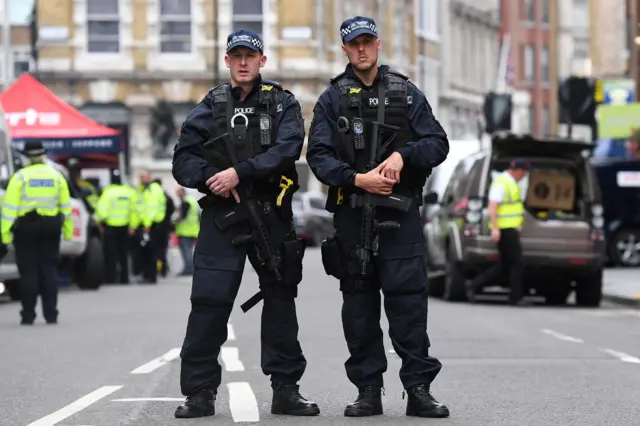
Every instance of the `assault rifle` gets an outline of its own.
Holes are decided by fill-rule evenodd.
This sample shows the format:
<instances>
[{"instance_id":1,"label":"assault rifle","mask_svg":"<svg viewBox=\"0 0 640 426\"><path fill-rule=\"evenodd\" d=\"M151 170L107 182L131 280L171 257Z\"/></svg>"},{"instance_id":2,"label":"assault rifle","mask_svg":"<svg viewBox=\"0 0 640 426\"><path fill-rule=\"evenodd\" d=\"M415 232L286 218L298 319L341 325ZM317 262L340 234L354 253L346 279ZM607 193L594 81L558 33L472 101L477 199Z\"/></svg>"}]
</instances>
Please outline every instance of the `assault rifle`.
<instances>
[{"instance_id":1,"label":"assault rifle","mask_svg":"<svg viewBox=\"0 0 640 426\"><path fill-rule=\"evenodd\" d=\"M265 268L272 273L277 281L282 281L282 275L279 269L282 262L281 257L273 247L268 229L263 220L263 208L253 196L252 191L242 182L235 188L241 200L235 211L248 219L252 227L251 235L239 235L233 239L233 245L242 245L251 243L255 245L258 259ZM231 135L227 132L220 136L203 144L205 151L205 158L209 161L207 151L222 139L224 143L228 161L232 167L239 163L235 152L234 143L231 139ZM241 141L244 137L248 124L248 117L241 113L237 113L231 119L230 125L234 132L234 139ZM240 307L245 313L263 298L262 292L258 292ZM244 119L244 125L235 125L236 118ZM239 127L237 135L235 132L235 127Z\"/></svg>"},{"instance_id":2,"label":"assault rifle","mask_svg":"<svg viewBox=\"0 0 640 426\"><path fill-rule=\"evenodd\" d=\"M379 245L378 231L384 229L400 229L400 224L395 221L389 221L379 222L376 217L376 207L382 207L407 212L411 205L411 198L395 194L387 196L369 193L365 191L364 194L351 194L351 207L362 207L361 241L356 251L360 266L360 272L363 276L367 274L368 266L374 257L378 255ZM372 124L373 137L369 149L368 161L362 173L366 173L378 167L381 162L381 158L388 147L399 133L400 127L388 125L375 120ZM393 132L391 136L380 146L381 133L385 130Z\"/></svg>"}]
</instances>

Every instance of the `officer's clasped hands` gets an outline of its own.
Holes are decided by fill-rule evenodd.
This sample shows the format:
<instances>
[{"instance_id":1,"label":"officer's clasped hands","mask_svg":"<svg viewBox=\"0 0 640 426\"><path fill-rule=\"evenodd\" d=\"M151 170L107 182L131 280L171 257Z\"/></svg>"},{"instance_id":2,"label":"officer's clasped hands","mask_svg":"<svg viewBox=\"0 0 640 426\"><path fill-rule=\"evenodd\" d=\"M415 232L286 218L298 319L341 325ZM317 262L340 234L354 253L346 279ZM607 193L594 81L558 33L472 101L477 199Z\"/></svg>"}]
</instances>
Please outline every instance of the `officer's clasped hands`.
<instances>
[{"instance_id":1,"label":"officer's clasped hands","mask_svg":"<svg viewBox=\"0 0 640 426\"><path fill-rule=\"evenodd\" d=\"M236 187L239 183L239 178L235 169L232 167L216 174L207 180L206 185L213 193L217 195L221 195L226 192L229 192ZM235 193L234 197L238 202L239 200Z\"/></svg>"},{"instance_id":2,"label":"officer's clasped hands","mask_svg":"<svg viewBox=\"0 0 640 426\"><path fill-rule=\"evenodd\" d=\"M378 167L364 174L357 174L355 185L370 193L382 195L388 195L392 194L392 189L396 181L385 176L382 173L383 164L380 164Z\"/></svg>"},{"instance_id":3,"label":"officer's clasped hands","mask_svg":"<svg viewBox=\"0 0 640 426\"><path fill-rule=\"evenodd\" d=\"M404 164L403 159L400 153L394 151L387 159L381 163L381 168L380 170L381 174L390 179L394 180L396 184L400 182L400 174L402 170Z\"/></svg>"}]
</instances>

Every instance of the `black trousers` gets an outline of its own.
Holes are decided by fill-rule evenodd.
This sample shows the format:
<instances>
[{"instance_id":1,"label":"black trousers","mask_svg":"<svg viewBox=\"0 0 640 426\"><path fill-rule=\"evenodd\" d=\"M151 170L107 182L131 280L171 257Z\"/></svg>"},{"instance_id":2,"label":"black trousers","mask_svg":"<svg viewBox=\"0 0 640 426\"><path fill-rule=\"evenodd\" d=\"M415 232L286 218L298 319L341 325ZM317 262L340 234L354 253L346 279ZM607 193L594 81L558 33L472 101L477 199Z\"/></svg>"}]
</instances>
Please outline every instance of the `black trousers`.
<instances>
[{"instance_id":1,"label":"black trousers","mask_svg":"<svg viewBox=\"0 0 640 426\"><path fill-rule=\"evenodd\" d=\"M428 385L435 379L442 366L439 360L429 355L430 342L427 332L427 278L423 255L423 236L418 206L414 204L408 213L378 209L379 221L394 220L401 224L400 230L380 230L380 255L374 259L374 273L367 279L361 280L360 289L349 289L354 281L346 278L340 282L343 295L342 320L344 333L350 355L345 364L347 377L358 388L368 385L383 386L383 374L388 369L382 330L380 326L382 293L384 297L384 308L389 324L389 334L394 350L402 360L399 376L405 389L420 384ZM336 231L344 246L348 269L358 272L359 264L357 259L349 255L360 242L361 210L345 207L334 215Z\"/></svg>"},{"instance_id":2,"label":"black trousers","mask_svg":"<svg viewBox=\"0 0 640 426\"><path fill-rule=\"evenodd\" d=\"M200 233L196 245L194 257L194 271L191 294L191 309L181 354L181 391L185 396L192 395L203 389L217 390L221 383L222 370L218 360L221 347L227 340L227 325L242 279L248 251L247 246L236 246L231 242L236 235L248 232L248 228L221 232L214 223L214 212L212 207L207 207L203 210ZM293 384L298 382L306 369L306 361L298 340L298 324L294 297L278 298L265 295L261 324L261 365L263 373L271 376L271 382Z\"/></svg>"},{"instance_id":3,"label":"black trousers","mask_svg":"<svg viewBox=\"0 0 640 426\"><path fill-rule=\"evenodd\" d=\"M168 271L167 255L169 243L170 241L171 229L169 225L164 223L158 225L158 251L159 259L161 262L161 268L160 273L163 277L167 275Z\"/></svg>"},{"instance_id":4,"label":"black trousers","mask_svg":"<svg viewBox=\"0 0 640 426\"><path fill-rule=\"evenodd\" d=\"M486 286L498 284L507 281L511 289L510 299L513 303L517 302L524 296L524 287L523 278L524 266L522 254L522 249L520 241L520 231L514 228L500 229L500 239L498 243L498 248L500 256L500 262L473 279L473 285L476 291Z\"/></svg>"},{"instance_id":5,"label":"black trousers","mask_svg":"<svg viewBox=\"0 0 640 426\"><path fill-rule=\"evenodd\" d=\"M128 255L129 241L128 226L105 226L104 239L105 273L105 281L108 283L115 283L117 279L123 284L129 284L129 268Z\"/></svg>"},{"instance_id":6,"label":"black trousers","mask_svg":"<svg viewBox=\"0 0 640 426\"><path fill-rule=\"evenodd\" d=\"M129 250L131 261L131 272L134 276L138 276L143 274L142 260L142 250L140 246L140 240L142 231L139 228L134 235L129 237Z\"/></svg>"},{"instance_id":7,"label":"black trousers","mask_svg":"<svg viewBox=\"0 0 640 426\"><path fill-rule=\"evenodd\" d=\"M32 322L36 317L35 309L38 296L41 295L43 315L47 321L56 321L58 316L57 303L58 288L56 280L57 267L62 226L62 219L58 217L37 216L18 219L15 227L14 242L17 264L21 279L21 297L22 309L21 314L23 321Z\"/></svg>"},{"instance_id":8,"label":"black trousers","mask_svg":"<svg viewBox=\"0 0 640 426\"><path fill-rule=\"evenodd\" d=\"M162 230L158 223L151 226L149 234L149 240L145 246L141 248L140 253L143 277L146 282L157 283L157 262L161 259Z\"/></svg>"}]
</instances>

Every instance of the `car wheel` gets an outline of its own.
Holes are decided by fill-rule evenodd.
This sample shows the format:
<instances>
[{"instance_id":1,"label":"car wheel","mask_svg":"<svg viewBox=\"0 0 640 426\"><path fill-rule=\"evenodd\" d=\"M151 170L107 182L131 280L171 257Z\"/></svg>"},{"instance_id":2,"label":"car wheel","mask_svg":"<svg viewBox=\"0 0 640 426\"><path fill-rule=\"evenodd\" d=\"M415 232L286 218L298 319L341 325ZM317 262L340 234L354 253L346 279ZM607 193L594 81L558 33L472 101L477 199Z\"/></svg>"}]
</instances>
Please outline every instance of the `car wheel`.
<instances>
[{"instance_id":1,"label":"car wheel","mask_svg":"<svg viewBox=\"0 0 640 426\"><path fill-rule=\"evenodd\" d=\"M91 236L87 244L86 252L77 260L75 271L76 273L76 284L80 289L95 290L99 288L103 282L104 278L104 260L101 240L96 236Z\"/></svg>"},{"instance_id":2,"label":"car wheel","mask_svg":"<svg viewBox=\"0 0 640 426\"><path fill-rule=\"evenodd\" d=\"M640 230L630 229L624 229L617 232L609 244L609 257L615 265L626 267L635 267L640 266Z\"/></svg>"},{"instance_id":3,"label":"car wheel","mask_svg":"<svg viewBox=\"0 0 640 426\"><path fill-rule=\"evenodd\" d=\"M602 283L603 273L601 268L595 273L588 276L582 277L576 280L576 305L584 307L599 307L602 299Z\"/></svg>"},{"instance_id":4,"label":"car wheel","mask_svg":"<svg viewBox=\"0 0 640 426\"><path fill-rule=\"evenodd\" d=\"M466 278L460 262L456 261L451 249L447 261L447 272L444 279L443 299L452 302L460 302L467 301L466 292Z\"/></svg>"}]
</instances>

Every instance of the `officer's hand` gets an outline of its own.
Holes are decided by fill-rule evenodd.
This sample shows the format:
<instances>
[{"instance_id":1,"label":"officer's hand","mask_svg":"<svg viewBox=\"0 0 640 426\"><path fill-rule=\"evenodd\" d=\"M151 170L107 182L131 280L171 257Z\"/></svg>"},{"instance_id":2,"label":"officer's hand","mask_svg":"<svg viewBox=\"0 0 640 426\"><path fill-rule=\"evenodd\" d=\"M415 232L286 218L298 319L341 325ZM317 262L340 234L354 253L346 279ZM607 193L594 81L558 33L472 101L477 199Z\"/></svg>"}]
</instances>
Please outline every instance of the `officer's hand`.
<instances>
[{"instance_id":1,"label":"officer's hand","mask_svg":"<svg viewBox=\"0 0 640 426\"><path fill-rule=\"evenodd\" d=\"M395 183L400 183L400 174L402 170L404 163L402 157L399 152L394 152L383 162L381 164L381 174L390 179L394 179Z\"/></svg>"},{"instance_id":2,"label":"officer's hand","mask_svg":"<svg viewBox=\"0 0 640 426\"><path fill-rule=\"evenodd\" d=\"M209 189L216 195L220 195L225 192L229 191L234 188L239 184L239 178L235 169L232 167L216 174L212 177L207 180L206 184Z\"/></svg>"},{"instance_id":3,"label":"officer's hand","mask_svg":"<svg viewBox=\"0 0 640 426\"><path fill-rule=\"evenodd\" d=\"M384 176L380 173L381 165L375 169L365 174L357 174L355 185L370 193L382 195L390 195L392 192L392 188L395 183L395 181Z\"/></svg>"},{"instance_id":4,"label":"officer's hand","mask_svg":"<svg viewBox=\"0 0 640 426\"><path fill-rule=\"evenodd\" d=\"M494 242L498 243L500 240L500 230L496 228L493 228L491 231L491 238Z\"/></svg>"}]
</instances>

